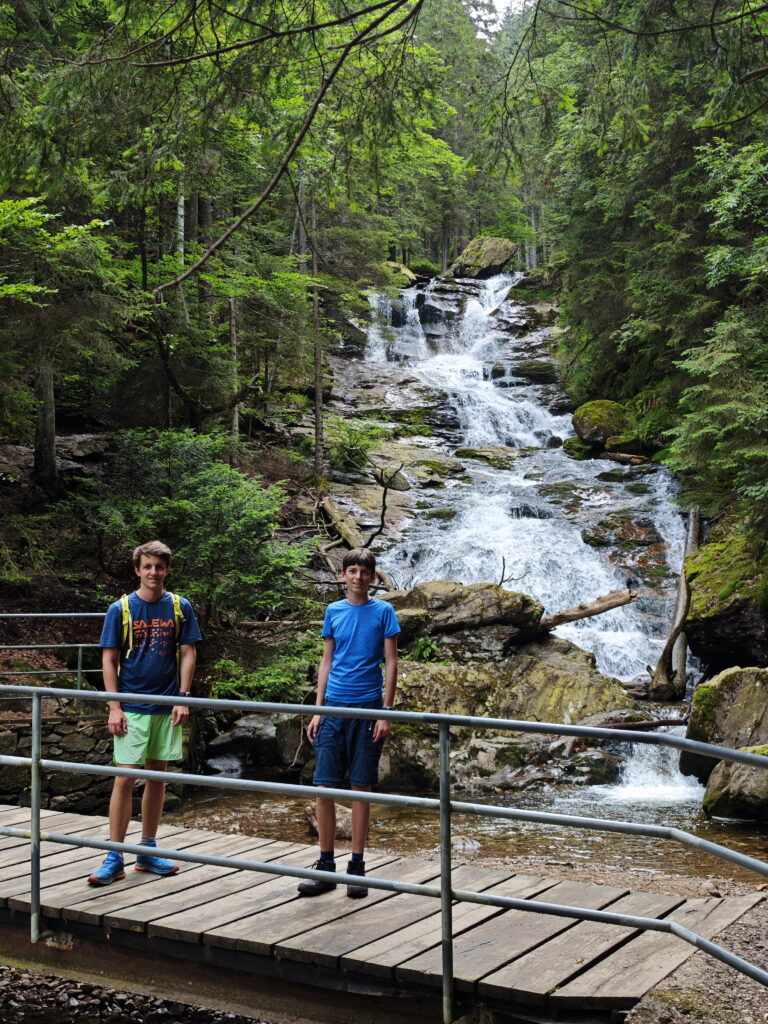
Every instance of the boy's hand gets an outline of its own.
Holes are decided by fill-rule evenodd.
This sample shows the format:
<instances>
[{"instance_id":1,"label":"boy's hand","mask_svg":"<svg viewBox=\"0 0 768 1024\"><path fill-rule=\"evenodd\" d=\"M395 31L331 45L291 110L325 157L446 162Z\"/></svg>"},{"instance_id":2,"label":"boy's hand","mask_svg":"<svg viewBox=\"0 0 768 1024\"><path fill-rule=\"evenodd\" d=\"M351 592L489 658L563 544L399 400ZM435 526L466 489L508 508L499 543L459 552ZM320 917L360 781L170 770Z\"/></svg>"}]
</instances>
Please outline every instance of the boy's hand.
<instances>
[{"instance_id":1,"label":"boy's hand","mask_svg":"<svg viewBox=\"0 0 768 1024\"><path fill-rule=\"evenodd\" d=\"M172 726L177 726L182 724L188 720L189 716L189 707L186 705L173 705L171 712L171 722Z\"/></svg>"},{"instance_id":2,"label":"boy's hand","mask_svg":"<svg viewBox=\"0 0 768 1024\"><path fill-rule=\"evenodd\" d=\"M373 732L373 738L374 742L381 742L391 731L391 722L388 720L376 720Z\"/></svg>"},{"instance_id":3,"label":"boy's hand","mask_svg":"<svg viewBox=\"0 0 768 1024\"><path fill-rule=\"evenodd\" d=\"M108 723L108 732L113 736L122 737L128 732L128 725L127 720L120 706L117 702L111 702Z\"/></svg>"},{"instance_id":4,"label":"boy's hand","mask_svg":"<svg viewBox=\"0 0 768 1024\"><path fill-rule=\"evenodd\" d=\"M309 742L313 744L322 718L320 715L313 716L308 725L306 731Z\"/></svg>"}]
</instances>

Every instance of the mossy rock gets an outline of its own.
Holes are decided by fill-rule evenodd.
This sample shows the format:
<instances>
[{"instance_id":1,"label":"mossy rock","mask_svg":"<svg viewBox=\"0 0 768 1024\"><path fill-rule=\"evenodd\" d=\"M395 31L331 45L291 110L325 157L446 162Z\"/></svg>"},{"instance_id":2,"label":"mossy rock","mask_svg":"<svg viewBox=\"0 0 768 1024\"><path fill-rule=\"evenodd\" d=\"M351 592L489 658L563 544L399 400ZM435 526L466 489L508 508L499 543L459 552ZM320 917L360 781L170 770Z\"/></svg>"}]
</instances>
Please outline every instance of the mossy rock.
<instances>
[{"instance_id":1,"label":"mossy rock","mask_svg":"<svg viewBox=\"0 0 768 1024\"><path fill-rule=\"evenodd\" d=\"M543 384L552 384L557 382L559 378L558 368L555 363L547 360L528 360L515 364L513 372L514 376L522 378L532 383Z\"/></svg>"},{"instance_id":2,"label":"mossy rock","mask_svg":"<svg viewBox=\"0 0 768 1024\"><path fill-rule=\"evenodd\" d=\"M721 761L714 769L709 779L703 801L703 810L709 817L722 817L731 819L754 820L765 822L768 818L768 768L759 768L733 762ZM762 745L740 748L751 753L768 756L768 745Z\"/></svg>"},{"instance_id":3,"label":"mossy rock","mask_svg":"<svg viewBox=\"0 0 768 1024\"><path fill-rule=\"evenodd\" d=\"M715 671L736 665L768 666L768 610L765 597L768 587L768 571L754 560L749 539L741 529L730 520L723 520L714 527L707 542L685 560L686 578L691 587L691 603L685 629L692 652Z\"/></svg>"},{"instance_id":4,"label":"mossy rock","mask_svg":"<svg viewBox=\"0 0 768 1024\"><path fill-rule=\"evenodd\" d=\"M438 520L449 521L454 519L457 514L456 510L451 508L441 508L437 509L431 509L426 512L425 513L423 518L429 520Z\"/></svg>"},{"instance_id":5,"label":"mossy rock","mask_svg":"<svg viewBox=\"0 0 768 1024\"><path fill-rule=\"evenodd\" d=\"M732 667L722 672L707 683L700 684L694 692L686 737L697 741L736 748L758 746L768 744L768 669ZM702 782L707 782L718 760L698 753L683 751L680 756L680 767L684 774L694 775Z\"/></svg>"},{"instance_id":6,"label":"mossy rock","mask_svg":"<svg viewBox=\"0 0 768 1024\"><path fill-rule=\"evenodd\" d=\"M597 447L586 443L578 438L568 438L563 441L562 448L570 458L579 461L593 458L598 454L599 450Z\"/></svg>"},{"instance_id":7,"label":"mossy rock","mask_svg":"<svg viewBox=\"0 0 768 1024\"><path fill-rule=\"evenodd\" d=\"M516 260L518 248L516 243L507 238L486 236L473 239L450 268L445 276L449 278L470 278L487 279L506 270Z\"/></svg>"},{"instance_id":8,"label":"mossy rock","mask_svg":"<svg viewBox=\"0 0 768 1024\"><path fill-rule=\"evenodd\" d=\"M604 446L609 439L626 433L629 425L627 414L623 407L617 403L609 400L595 400L584 404L575 411L572 418L573 428L580 439L586 443L595 446Z\"/></svg>"},{"instance_id":9,"label":"mossy rock","mask_svg":"<svg viewBox=\"0 0 768 1024\"><path fill-rule=\"evenodd\" d=\"M463 447L456 450L454 454L457 458L478 460L486 463L497 469L504 470L512 468L520 457L522 453L520 449L513 449L500 446L484 446L475 448Z\"/></svg>"}]
</instances>

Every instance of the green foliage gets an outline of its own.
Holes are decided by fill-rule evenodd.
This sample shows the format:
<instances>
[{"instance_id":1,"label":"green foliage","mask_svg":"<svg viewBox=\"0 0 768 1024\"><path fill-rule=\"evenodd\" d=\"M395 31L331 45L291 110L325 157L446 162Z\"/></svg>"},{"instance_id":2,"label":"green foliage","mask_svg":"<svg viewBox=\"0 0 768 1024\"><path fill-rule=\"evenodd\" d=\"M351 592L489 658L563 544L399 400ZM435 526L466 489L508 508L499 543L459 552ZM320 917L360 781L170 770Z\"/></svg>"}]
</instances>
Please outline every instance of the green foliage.
<instances>
[{"instance_id":1,"label":"green foliage","mask_svg":"<svg viewBox=\"0 0 768 1024\"><path fill-rule=\"evenodd\" d=\"M299 637L285 648L282 653L268 664L254 671L248 672L231 659L221 659L214 665L211 680L211 696L215 698L284 703L290 703L300 701L309 686L312 672L322 655L323 639L316 634L307 633Z\"/></svg>"},{"instance_id":2,"label":"green foliage","mask_svg":"<svg viewBox=\"0 0 768 1024\"><path fill-rule=\"evenodd\" d=\"M768 450L764 442L768 429L768 349L765 345L765 318L753 312L733 306L707 334L704 342L690 349L678 365L685 370L691 382L683 392L681 407L684 413L682 423L671 433L674 439L667 452L666 460L675 470L694 476L691 489L710 512L722 509L731 502L733 494L741 501L745 516L762 531L768 526Z\"/></svg>"},{"instance_id":3,"label":"green foliage","mask_svg":"<svg viewBox=\"0 0 768 1024\"><path fill-rule=\"evenodd\" d=\"M332 466L339 468L364 468L370 454L382 438L386 436L386 430L369 423L346 420L336 416L329 417L326 424L329 458Z\"/></svg>"},{"instance_id":4,"label":"green foliage","mask_svg":"<svg viewBox=\"0 0 768 1024\"><path fill-rule=\"evenodd\" d=\"M430 637L422 636L417 638L410 652L405 656L407 660L423 663L431 663L439 661L439 646L436 640Z\"/></svg>"},{"instance_id":5,"label":"green foliage","mask_svg":"<svg viewBox=\"0 0 768 1024\"><path fill-rule=\"evenodd\" d=\"M155 432L132 430L117 435L110 491L96 484L96 493L78 501L79 506L88 505L101 550L118 552L115 561L122 560L124 550L154 536L163 538L174 551L173 567L181 592L194 603L204 620L241 619L290 609L296 590L296 573L307 557L306 546L285 544L272 539L285 496L280 486L264 487L257 477L251 477L220 460L227 454L228 441L224 435L199 435L190 430Z\"/></svg>"}]
</instances>

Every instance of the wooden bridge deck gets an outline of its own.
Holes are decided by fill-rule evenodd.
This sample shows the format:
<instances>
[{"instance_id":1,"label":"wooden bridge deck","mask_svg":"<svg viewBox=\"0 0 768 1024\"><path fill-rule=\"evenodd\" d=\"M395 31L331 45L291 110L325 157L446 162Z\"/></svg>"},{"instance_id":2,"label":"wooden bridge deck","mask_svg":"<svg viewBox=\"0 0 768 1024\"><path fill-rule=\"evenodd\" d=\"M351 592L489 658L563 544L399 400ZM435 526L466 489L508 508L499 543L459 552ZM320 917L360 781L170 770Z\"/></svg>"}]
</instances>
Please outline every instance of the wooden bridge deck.
<instances>
[{"instance_id":1,"label":"wooden bridge deck","mask_svg":"<svg viewBox=\"0 0 768 1024\"><path fill-rule=\"evenodd\" d=\"M125 879L100 890L88 887L86 877L102 856L99 851L42 842L41 901L45 923L54 930L185 959L313 985L350 991L441 996L440 901L430 898L370 890L367 900L347 900L344 887L310 900L297 897L296 879L185 862L177 875L164 879L131 870L130 856ZM693 953L693 947L673 936L532 913L461 903L454 910L454 965L458 998L523 1011L534 1019L590 1011L590 1021L630 1007ZM521 898L674 920L711 939L763 898L758 894L727 899L711 898L692 900L583 882L564 881L466 865L454 869L454 886ZM161 846L307 867L316 855L315 848L299 844L167 826L160 833ZM30 911L29 841L0 836L0 916L7 921L23 921ZM370 853L367 860L368 873L425 884L440 877L437 863ZM42 829L102 839L107 835L105 818L45 811ZM27 808L0 807L0 825L28 828ZM139 825L131 826L129 841L139 836Z\"/></svg>"}]
</instances>

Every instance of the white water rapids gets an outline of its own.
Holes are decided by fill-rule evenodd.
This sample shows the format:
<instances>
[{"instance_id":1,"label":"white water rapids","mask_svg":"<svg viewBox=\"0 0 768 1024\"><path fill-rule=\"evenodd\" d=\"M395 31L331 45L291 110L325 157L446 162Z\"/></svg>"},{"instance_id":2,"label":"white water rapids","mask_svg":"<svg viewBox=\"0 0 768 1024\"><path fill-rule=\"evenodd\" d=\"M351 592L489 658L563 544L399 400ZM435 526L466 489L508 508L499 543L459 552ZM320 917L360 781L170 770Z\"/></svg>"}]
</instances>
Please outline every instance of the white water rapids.
<instances>
[{"instance_id":1,"label":"white water rapids","mask_svg":"<svg viewBox=\"0 0 768 1024\"><path fill-rule=\"evenodd\" d=\"M379 304L377 321L369 330L368 360L404 362L425 384L448 393L460 421L460 447L503 446L526 450L512 469L498 470L477 461L467 460L468 481L448 481L445 490L434 492L434 506L456 513L451 521L419 517L396 547L382 554L382 563L402 587L433 579L450 579L468 583L500 580L503 566L506 587L531 594L551 613L616 589L638 585L638 579L626 570L626 562L611 561L611 550L585 544L581 530L606 514L622 508L631 517L652 523L663 543L668 576L653 587L641 587L640 601L595 618L559 628L558 634L595 653L599 670L626 681L646 677L646 667L656 663L672 613L674 579L681 566L685 528L679 512L671 503L673 487L664 469L644 475L636 494L622 482L602 482L597 478L615 465L602 460L574 461L559 447L546 446L572 435L570 415L555 415L542 403L542 386L519 380L514 387L500 387L487 377L490 364L505 363L513 380L515 360L531 359L531 334L519 341L497 328L496 311L515 307L506 297L515 279L501 275L484 283L479 295L468 300L463 314L448 322L446 332L435 341L424 332L415 304L416 290L405 291L406 326L388 327L389 302ZM440 300L427 291L427 300L438 305ZM451 455L456 446L442 445Z\"/></svg>"}]
</instances>

